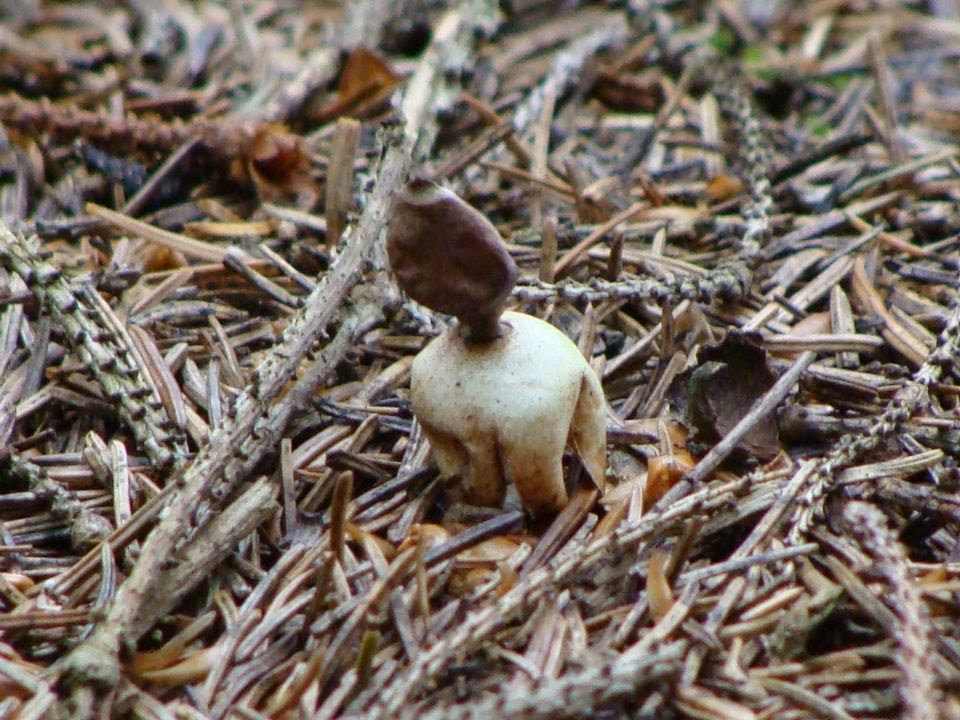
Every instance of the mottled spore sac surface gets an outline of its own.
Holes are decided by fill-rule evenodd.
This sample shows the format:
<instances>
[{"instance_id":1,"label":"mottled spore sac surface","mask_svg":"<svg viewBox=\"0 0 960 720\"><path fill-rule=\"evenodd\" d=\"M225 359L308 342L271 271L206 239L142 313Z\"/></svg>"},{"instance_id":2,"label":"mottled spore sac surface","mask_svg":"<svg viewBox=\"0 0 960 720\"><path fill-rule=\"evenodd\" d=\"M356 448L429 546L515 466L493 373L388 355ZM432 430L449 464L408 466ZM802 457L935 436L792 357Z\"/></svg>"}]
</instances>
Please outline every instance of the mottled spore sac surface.
<instances>
[{"instance_id":1,"label":"mottled spore sac surface","mask_svg":"<svg viewBox=\"0 0 960 720\"><path fill-rule=\"evenodd\" d=\"M387 244L389 260L399 285L412 299L436 311L455 316L462 321L473 339L484 340L496 335L498 318L517 279L518 271L497 230L485 216L450 191L426 180L413 180L406 186L398 199L390 226Z\"/></svg>"}]
</instances>

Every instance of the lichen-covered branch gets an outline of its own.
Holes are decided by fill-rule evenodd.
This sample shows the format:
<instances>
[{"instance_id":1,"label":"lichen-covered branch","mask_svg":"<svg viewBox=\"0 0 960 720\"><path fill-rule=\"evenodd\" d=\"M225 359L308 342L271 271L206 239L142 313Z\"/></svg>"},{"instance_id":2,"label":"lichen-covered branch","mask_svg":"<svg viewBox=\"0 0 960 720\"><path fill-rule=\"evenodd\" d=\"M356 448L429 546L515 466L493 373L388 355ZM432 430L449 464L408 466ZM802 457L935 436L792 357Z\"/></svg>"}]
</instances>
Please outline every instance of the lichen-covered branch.
<instances>
[{"instance_id":1,"label":"lichen-covered branch","mask_svg":"<svg viewBox=\"0 0 960 720\"><path fill-rule=\"evenodd\" d=\"M901 388L880 414L872 418L867 428L860 433L843 435L832 448L810 479L792 515L788 535L791 543L798 544L821 512L823 500L832 487L837 472L852 464L876 448L899 429L917 411L929 402L930 390L941 378L945 370L953 369L960 347L960 302L955 298L949 319L939 336L935 347L907 384Z\"/></svg>"},{"instance_id":2,"label":"lichen-covered branch","mask_svg":"<svg viewBox=\"0 0 960 720\"><path fill-rule=\"evenodd\" d=\"M68 342L102 389L104 396L112 403L152 463L159 468L180 467L185 460L187 451L183 430L168 416L157 388L129 334L89 280L69 281L61 270L42 259L36 248L36 240L18 238L4 226L0 225L0 262L19 275L40 302L43 308L63 330Z\"/></svg>"},{"instance_id":3,"label":"lichen-covered branch","mask_svg":"<svg viewBox=\"0 0 960 720\"><path fill-rule=\"evenodd\" d=\"M846 508L844 514L848 530L859 539L864 548L874 559L890 590L886 602L898 617L899 625L893 639L898 647L893 657L903 676L903 680L899 687L904 707L903 717L909 720L921 720L938 717L934 669L929 616L916 582L910 575L907 559L895 536L887 526L887 520L879 509L864 502L851 502Z\"/></svg>"},{"instance_id":4,"label":"lichen-covered branch","mask_svg":"<svg viewBox=\"0 0 960 720\"><path fill-rule=\"evenodd\" d=\"M5 475L26 483L30 491L49 501L49 511L51 516L67 524L71 546L81 553L88 551L111 533L111 526L107 520L84 506L76 494L50 479L45 470L16 452L12 452L8 457L0 459L0 475Z\"/></svg>"}]
</instances>

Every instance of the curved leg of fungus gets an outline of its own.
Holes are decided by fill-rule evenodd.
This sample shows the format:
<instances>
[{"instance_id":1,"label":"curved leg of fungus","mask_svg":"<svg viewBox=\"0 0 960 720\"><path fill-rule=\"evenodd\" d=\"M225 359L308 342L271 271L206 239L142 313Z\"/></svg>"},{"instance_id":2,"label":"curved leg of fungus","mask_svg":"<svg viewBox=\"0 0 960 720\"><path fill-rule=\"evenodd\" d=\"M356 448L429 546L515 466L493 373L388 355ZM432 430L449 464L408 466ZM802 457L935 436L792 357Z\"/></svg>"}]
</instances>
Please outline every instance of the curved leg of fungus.
<instances>
[{"instance_id":1,"label":"curved leg of fungus","mask_svg":"<svg viewBox=\"0 0 960 720\"><path fill-rule=\"evenodd\" d=\"M418 419L424 434L428 441L440 473L444 477L461 476L467 467L469 460L468 452L461 441L448 433L442 432L430 425L422 417Z\"/></svg>"},{"instance_id":2,"label":"curved leg of fungus","mask_svg":"<svg viewBox=\"0 0 960 720\"><path fill-rule=\"evenodd\" d=\"M499 446L495 437L491 434L485 434L467 443L468 463L462 474L465 499L471 504L487 506L497 506L502 504L506 493L506 479L504 475Z\"/></svg>"},{"instance_id":3,"label":"curved leg of fungus","mask_svg":"<svg viewBox=\"0 0 960 720\"><path fill-rule=\"evenodd\" d=\"M603 493L605 486L606 456L606 402L601 384L594 371L590 370L583 375L580 393L574 413L570 436L571 444L579 456L597 488Z\"/></svg>"},{"instance_id":4,"label":"curved leg of fungus","mask_svg":"<svg viewBox=\"0 0 960 720\"><path fill-rule=\"evenodd\" d=\"M465 501L474 505L493 506L502 504L506 491L506 481L503 472L499 448L493 434L480 434L468 437L461 437L441 431L421 418L420 422L433 454L441 475L445 478L460 477Z\"/></svg>"},{"instance_id":5,"label":"curved leg of fungus","mask_svg":"<svg viewBox=\"0 0 960 720\"><path fill-rule=\"evenodd\" d=\"M508 478L515 483L521 502L530 514L535 517L558 512L566 506L568 498L562 469L563 437L556 434L554 438L545 438L543 445L535 445L524 442L508 441L504 443L504 469ZM559 446L556 442L557 437L560 441Z\"/></svg>"}]
</instances>

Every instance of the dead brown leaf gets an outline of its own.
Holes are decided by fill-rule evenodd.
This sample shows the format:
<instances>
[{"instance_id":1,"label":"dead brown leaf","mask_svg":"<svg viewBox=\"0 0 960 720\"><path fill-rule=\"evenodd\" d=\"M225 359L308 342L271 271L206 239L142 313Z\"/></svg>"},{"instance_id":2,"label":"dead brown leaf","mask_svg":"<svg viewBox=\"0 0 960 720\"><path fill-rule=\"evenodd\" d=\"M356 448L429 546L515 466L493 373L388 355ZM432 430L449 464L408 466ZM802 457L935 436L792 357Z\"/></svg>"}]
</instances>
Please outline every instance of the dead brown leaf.
<instances>
[{"instance_id":1,"label":"dead brown leaf","mask_svg":"<svg viewBox=\"0 0 960 720\"><path fill-rule=\"evenodd\" d=\"M358 47L351 51L345 61L338 85L338 95L337 99L315 110L312 114L315 122L326 122L341 116L348 115L360 118L375 114L400 82L400 78L380 56L362 47Z\"/></svg>"},{"instance_id":2,"label":"dead brown leaf","mask_svg":"<svg viewBox=\"0 0 960 720\"><path fill-rule=\"evenodd\" d=\"M777 378L767 364L767 353L749 335L733 330L728 332L722 342L717 345L702 348L698 354L696 367L681 374L674 383L669 394L673 405L685 413L686 418L696 430L699 441L713 443L724 437L743 417L757 400L772 387ZM761 419L744 437L737 448L765 459L771 459L779 452L780 446L775 414L771 414Z\"/></svg>"}]
</instances>

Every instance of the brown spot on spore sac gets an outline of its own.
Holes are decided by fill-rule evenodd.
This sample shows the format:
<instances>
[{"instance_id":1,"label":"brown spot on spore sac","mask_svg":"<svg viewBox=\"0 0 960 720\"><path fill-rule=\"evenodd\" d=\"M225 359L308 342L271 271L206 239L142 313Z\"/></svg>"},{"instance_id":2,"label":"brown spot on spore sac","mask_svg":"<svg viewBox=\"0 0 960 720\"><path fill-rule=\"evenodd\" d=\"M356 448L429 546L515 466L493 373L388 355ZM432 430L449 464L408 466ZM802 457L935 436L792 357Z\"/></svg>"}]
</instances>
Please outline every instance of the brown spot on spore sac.
<instances>
[{"instance_id":1,"label":"brown spot on spore sac","mask_svg":"<svg viewBox=\"0 0 960 720\"><path fill-rule=\"evenodd\" d=\"M408 183L398 200L388 233L387 246L390 263L400 286L411 298L433 310L456 316L466 327L471 339L480 341L499 336L498 321L506 300L517 280L518 271L495 227L479 212L450 191L424 179L414 179Z\"/></svg>"}]
</instances>

